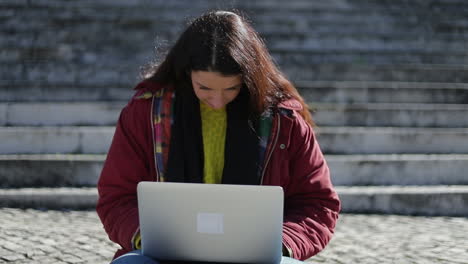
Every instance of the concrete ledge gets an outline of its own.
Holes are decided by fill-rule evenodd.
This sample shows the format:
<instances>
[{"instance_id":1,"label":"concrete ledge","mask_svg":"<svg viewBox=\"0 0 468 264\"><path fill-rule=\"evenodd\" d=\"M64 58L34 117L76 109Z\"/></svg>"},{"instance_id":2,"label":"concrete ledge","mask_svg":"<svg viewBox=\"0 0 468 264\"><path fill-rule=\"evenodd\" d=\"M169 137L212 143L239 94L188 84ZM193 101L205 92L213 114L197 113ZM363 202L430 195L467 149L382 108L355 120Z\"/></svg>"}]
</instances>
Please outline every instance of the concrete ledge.
<instances>
[{"instance_id":1,"label":"concrete ledge","mask_svg":"<svg viewBox=\"0 0 468 264\"><path fill-rule=\"evenodd\" d=\"M354 35L341 33L336 28L340 26L331 27L321 24L317 29L320 33L300 28L291 27L290 23L295 20L285 20L278 23L274 23L259 28L266 42L270 51L282 53L295 53L296 49L307 54L324 53L333 52L338 54L357 53L368 56L373 52L380 54L394 53L395 57L402 54L417 53L421 55L446 53L447 56L460 54L464 54L465 43L462 38L467 38L466 34L461 34L456 42L453 35L443 35L435 39L428 39L422 44L420 39L415 39L414 34L397 34L403 29L388 28L385 36L376 32L369 32L371 28L361 24L348 28L358 34ZM34 43L36 49L51 51L47 54L37 54L36 60L40 56L52 58L59 58L72 62L72 57L64 56L57 52L53 52L53 40L58 43L67 41L66 35L51 40L47 34L34 41L20 41L17 36L0 40L0 47L10 53L0 58L9 63L20 60L23 54L27 54L27 50ZM87 30L96 32L86 32L78 26L75 28L76 38L80 36L86 37L93 33L97 35L101 28L92 26L100 22L96 21ZM162 35L173 35L177 33L171 25L178 22L172 21L166 21L166 27L158 33ZM123 42L125 37L133 37L141 42L141 32L129 31L119 36ZM93 60L102 55L97 52L90 56L88 49L86 53L82 51L88 60ZM109 45L112 40L106 39L100 39L103 45ZM89 47L95 44L90 41L82 44ZM336 30L333 34L323 34L327 30ZM127 23L142 22L135 19L126 21ZM400 26L414 26L414 23ZM362 30L367 30L368 34L363 34ZM147 23L153 22L149 17ZM381 25L385 27L385 21ZM279 28L275 32L273 28ZM358 30L363 27L360 33ZM134 56L141 56L139 53ZM118 22L125 23L125 21Z\"/></svg>"},{"instance_id":2,"label":"concrete ledge","mask_svg":"<svg viewBox=\"0 0 468 264\"><path fill-rule=\"evenodd\" d=\"M324 153L331 154L407 154L421 153L446 154L466 153L468 148L468 128L407 128L385 127L318 127L316 131L318 139ZM0 127L0 142L2 142L1 154L73 153L102 154L107 152L113 136L115 127L104 127Z\"/></svg>"},{"instance_id":3,"label":"concrete ledge","mask_svg":"<svg viewBox=\"0 0 468 264\"><path fill-rule=\"evenodd\" d=\"M22 78L21 72L24 66L11 63L4 66L9 70L0 82L0 98L4 101L94 101L128 100L133 93L131 87L135 86L138 80L135 80L136 70L134 66L120 66L127 68L119 70L114 68L110 69L107 65L67 64L59 62L43 62L39 63L25 62L27 71L32 74L31 80ZM333 64L329 62L321 64L312 64L307 66L289 65L281 65L282 69L289 78L294 81L303 93L302 88L314 88L310 93L317 89L323 94L336 93L335 88L340 89L349 86L360 91L370 88L376 84L385 88L397 88L403 84L422 88L437 85L439 90L447 92L453 88L460 89L458 97L452 97L452 92L448 93L449 98L455 98L457 101L449 101L445 103L465 103L467 97L463 95L467 89L468 78L465 73L468 69L467 65L429 64L387 64L375 65L355 63L349 64L339 63ZM311 97L310 101L327 101L320 97ZM407 101L416 99L403 97ZM425 102L432 102L428 97ZM399 95L394 93L392 98Z\"/></svg>"},{"instance_id":4,"label":"concrete ledge","mask_svg":"<svg viewBox=\"0 0 468 264\"><path fill-rule=\"evenodd\" d=\"M396 185L468 185L466 174L468 170L468 155L326 155L326 159L331 171L332 180L335 185L343 186ZM39 154L37 155L0 155L0 187L9 188L40 187L66 187L95 186L99 177L106 155L77 154L73 155L45 155Z\"/></svg>"},{"instance_id":5,"label":"concrete ledge","mask_svg":"<svg viewBox=\"0 0 468 264\"><path fill-rule=\"evenodd\" d=\"M106 153L110 145L115 129L114 127L0 127L0 142L2 142L2 147L0 150L0 154L10 154L27 153L34 154L41 153L45 154L50 153L85 153L89 154Z\"/></svg>"},{"instance_id":6,"label":"concrete ledge","mask_svg":"<svg viewBox=\"0 0 468 264\"><path fill-rule=\"evenodd\" d=\"M95 188L27 188L23 189L0 189L0 207L28 208L61 209L90 209L95 208L98 196L97 189Z\"/></svg>"},{"instance_id":7,"label":"concrete ledge","mask_svg":"<svg viewBox=\"0 0 468 264\"><path fill-rule=\"evenodd\" d=\"M131 85L136 85L136 80L133 84L114 86L110 82L106 85L96 87L96 84L77 86L77 82L72 85L73 81L65 81L66 85L60 84L53 85L54 80L43 81L39 81L35 84L28 85L25 81L16 80L13 82L6 82L0 81L1 88L0 91L0 96L3 102L27 102L36 103L42 101L55 102L59 102L96 101L128 101L134 93L131 89ZM12 83L18 83L15 85Z\"/></svg>"},{"instance_id":8,"label":"concrete ledge","mask_svg":"<svg viewBox=\"0 0 468 264\"><path fill-rule=\"evenodd\" d=\"M468 185L468 179L465 174L468 169L468 155L452 155L326 155L326 159L331 171L332 180L335 185L343 186L396 185ZM0 187L9 188L40 187L62 187L95 186L99 177L106 155L77 154L73 155L47 155L39 154L37 155L0 155Z\"/></svg>"},{"instance_id":9,"label":"concrete ledge","mask_svg":"<svg viewBox=\"0 0 468 264\"><path fill-rule=\"evenodd\" d=\"M362 1L352 4L346 1L312 2L305 0L297 0L290 3L278 0L260 0L252 2L241 2L237 4L244 6L268 8L277 7L302 8L308 7L313 10L320 9L343 11L355 10L362 11L358 8L368 7L379 8L385 8L390 5L387 3L378 3L370 1ZM104 0L97 2L89 0L82 0L84 1L67 3L67 7L78 7L115 8L138 7L145 5L152 8L162 8L166 7L177 8L182 8L191 3L191 0L182 0L168 3L162 0L156 0L149 2L142 0L127 1L123 0ZM2 3L3 6L37 6L41 7L56 6L63 3L59 0L41 0L30 2L23 0L4 0ZM415 12L420 11L421 7L427 6L420 2L409 2L400 0L396 0L391 2L392 10L404 11L410 8L418 8ZM462 0L433 0L432 4L438 7L454 8L458 10L460 5L464 6L467 3ZM222 1L204 0L206 1L199 1L201 6L214 2L218 3Z\"/></svg>"},{"instance_id":10,"label":"concrete ledge","mask_svg":"<svg viewBox=\"0 0 468 264\"><path fill-rule=\"evenodd\" d=\"M425 186L411 187L401 187L394 186L390 187L337 187L337 191L342 201L342 212L347 213L379 213L388 214L423 215L468 216L468 186L441 186L429 187ZM94 209L97 201L97 192L95 188L45 188L35 189L32 188L28 189L0 189L0 207L29 208L64 209Z\"/></svg>"},{"instance_id":11,"label":"concrete ledge","mask_svg":"<svg viewBox=\"0 0 468 264\"><path fill-rule=\"evenodd\" d=\"M444 82L421 82L399 81L353 81L351 80L347 81L329 80L331 81L321 80L314 81L312 80L299 80L294 83L297 87L302 89L313 88L313 89L326 87L328 88L351 89L355 88L372 89L402 89L406 90L413 89L423 90L446 89L450 91L454 89L459 90L468 90L468 83ZM402 68L399 70L414 71L433 71L437 70L446 71L464 71L468 70L468 67L464 67L464 65L457 67L446 65L413 65L409 64L405 65L372 65L374 66L354 65L341 65L342 68L374 70L378 71L382 70L398 70L397 67ZM322 65L322 67L332 69L335 67L340 68L340 65Z\"/></svg>"},{"instance_id":12,"label":"concrete ledge","mask_svg":"<svg viewBox=\"0 0 468 264\"><path fill-rule=\"evenodd\" d=\"M355 104L310 103L309 105L313 113L314 121L320 126L358 126L411 127L449 127L458 128L468 127L468 106L465 104L402 104L397 103L393 104L383 103Z\"/></svg>"},{"instance_id":13,"label":"concrete ledge","mask_svg":"<svg viewBox=\"0 0 468 264\"><path fill-rule=\"evenodd\" d=\"M279 65L289 66L287 65L307 66L315 64L332 63L347 63L352 64L357 62L364 64L402 64L417 63L424 64L428 63L441 64L450 64L454 65L463 64L467 61L468 57L462 50L455 53L444 54L441 50L439 53L433 52L411 51L397 52L382 50L376 51L348 50L344 51L340 50L319 52L320 51L308 50L301 50L300 48L292 49L280 49L269 49L272 55Z\"/></svg>"},{"instance_id":14,"label":"concrete ledge","mask_svg":"<svg viewBox=\"0 0 468 264\"><path fill-rule=\"evenodd\" d=\"M324 153L331 154L414 154L418 153L445 154L462 154L467 153L468 147L468 128L408 128L386 127L319 127L316 129L319 143Z\"/></svg>"},{"instance_id":15,"label":"concrete ledge","mask_svg":"<svg viewBox=\"0 0 468 264\"><path fill-rule=\"evenodd\" d=\"M340 63L334 64L328 63L305 66L300 67L292 65L281 67L290 79L297 83L300 81L318 81L337 82L335 81L346 82L351 81L364 83L372 81L377 82L401 82L428 83L432 82L439 83L453 83L457 82L464 83L468 82L468 78L465 74L468 69L467 65L461 64L457 65L439 64L418 64L414 63L402 64L375 64L375 65L355 63L349 64ZM316 97L312 102L318 99Z\"/></svg>"},{"instance_id":16,"label":"concrete ledge","mask_svg":"<svg viewBox=\"0 0 468 264\"><path fill-rule=\"evenodd\" d=\"M466 177L468 169L468 155L458 155L454 154L442 155L395 155L326 155L325 157L330 168L332 180L335 185L349 186L356 185L360 186L381 185L468 185L468 177Z\"/></svg>"},{"instance_id":17,"label":"concrete ledge","mask_svg":"<svg viewBox=\"0 0 468 264\"><path fill-rule=\"evenodd\" d=\"M410 127L468 127L468 106L464 104L420 104L398 103L366 103L344 104L315 102L309 104L312 111L314 119L319 126L387 126ZM0 126L88 126L92 125L103 126L115 125L120 112L126 103L121 101L112 102L48 102L36 103L20 102L0 103ZM428 89L424 92L429 95L433 92ZM382 90L377 88L376 92ZM448 97L446 92L444 96Z\"/></svg>"},{"instance_id":18,"label":"concrete ledge","mask_svg":"<svg viewBox=\"0 0 468 264\"><path fill-rule=\"evenodd\" d=\"M0 187L9 188L40 187L53 187L96 186L105 159L105 155L82 155L0 155Z\"/></svg>"},{"instance_id":19,"label":"concrete ledge","mask_svg":"<svg viewBox=\"0 0 468 264\"><path fill-rule=\"evenodd\" d=\"M44 126L57 125L61 126L72 125L78 126L95 125L102 126L111 125L115 125L120 113L126 102L116 101L114 102L50 102L36 103L30 102L12 103L0 103L0 112L3 113L0 117L0 126Z\"/></svg>"},{"instance_id":20,"label":"concrete ledge","mask_svg":"<svg viewBox=\"0 0 468 264\"><path fill-rule=\"evenodd\" d=\"M393 186L389 187L337 187L337 191L342 201L343 212L348 213L374 213L393 214L416 215L427 215L468 216L468 186L436 186L432 187L424 186L412 187Z\"/></svg>"},{"instance_id":21,"label":"concrete ledge","mask_svg":"<svg viewBox=\"0 0 468 264\"><path fill-rule=\"evenodd\" d=\"M405 103L428 104L465 104L468 97L468 85L465 83L436 83L420 82L416 83L406 82L350 81L296 81L295 83L299 91L307 102L335 103L348 104L383 103L395 103L400 104Z\"/></svg>"}]
</instances>

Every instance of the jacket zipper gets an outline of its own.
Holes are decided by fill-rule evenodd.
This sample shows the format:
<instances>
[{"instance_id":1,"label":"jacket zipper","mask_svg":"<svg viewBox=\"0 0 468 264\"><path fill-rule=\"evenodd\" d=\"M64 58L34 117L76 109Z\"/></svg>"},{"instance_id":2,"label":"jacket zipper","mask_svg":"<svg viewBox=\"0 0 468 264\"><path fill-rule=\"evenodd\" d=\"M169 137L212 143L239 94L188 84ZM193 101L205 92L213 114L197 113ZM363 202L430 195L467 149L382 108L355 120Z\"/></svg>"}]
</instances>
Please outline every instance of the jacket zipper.
<instances>
[{"instance_id":1,"label":"jacket zipper","mask_svg":"<svg viewBox=\"0 0 468 264\"><path fill-rule=\"evenodd\" d=\"M153 151L155 151L156 150L155 135L153 119L154 121L154 101L155 99L153 94L151 105L150 118L151 129L152 131L152 135ZM156 157L156 153L154 153L153 156L155 165L155 169L156 177L155 181L159 182L159 173L157 161Z\"/></svg>"},{"instance_id":2,"label":"jacket zipper","mask_svg":"<svg viewBox=\"0 0 468 264\"><path fill-rule=\"evenodd\" d=\"M272 155L277 143L279 137L280 125L280 117L278 113L277 114L277 126L276 133L274 136L274 140L271 147L270 151L267 156L267 159L263 168L262 173L260 185L263 185L263 181L264 177L267 167Z\"/></svg>"}]
</instances>

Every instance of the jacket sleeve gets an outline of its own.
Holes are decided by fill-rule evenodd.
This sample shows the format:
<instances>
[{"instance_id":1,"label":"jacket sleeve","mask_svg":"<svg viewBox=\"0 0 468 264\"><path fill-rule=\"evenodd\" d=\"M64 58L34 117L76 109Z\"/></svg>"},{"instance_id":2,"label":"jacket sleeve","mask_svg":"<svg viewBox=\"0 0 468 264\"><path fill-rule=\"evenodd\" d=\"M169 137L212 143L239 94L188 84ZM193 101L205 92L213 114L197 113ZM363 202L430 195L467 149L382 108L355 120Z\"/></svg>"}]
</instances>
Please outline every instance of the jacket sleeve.
<instances>
[{"instance_id":1,"label":"jacket sleeve","mask_svg":"<svg viewBox=\"0 0 468 264\"><path fill-rule=\"evenodd\" d=\"M154 180L155 171L152 155L152 139L150 123L149 100L139 100L145 102L135 102L136 98L132 100L121 112L116 128L115 132L98 184L98 189L99 197L96 210L110 239L115 242L121 245L123 252L129 251L133 248L131 242L133 237L139 229L138 207L136 189L138 182L145 180Z\"/></svg>"},{"instance_id":2,"label":"jacket sleeve","mask_svg":"<svg viewBox=\"0 0 468 264\"><path fill-rule=\"evenodd\" d=\"M289 151L289 173L290 177L289 182L285 191L285 215L283 227L283 244L288 248L292 250L292 257L303 260L307 259L321 251L328 243L332 237L340 208L340 202L331 182L329 169L318 144L311 126L301 117L297 115L292 124Z\"/></svg>"}]
</instances>

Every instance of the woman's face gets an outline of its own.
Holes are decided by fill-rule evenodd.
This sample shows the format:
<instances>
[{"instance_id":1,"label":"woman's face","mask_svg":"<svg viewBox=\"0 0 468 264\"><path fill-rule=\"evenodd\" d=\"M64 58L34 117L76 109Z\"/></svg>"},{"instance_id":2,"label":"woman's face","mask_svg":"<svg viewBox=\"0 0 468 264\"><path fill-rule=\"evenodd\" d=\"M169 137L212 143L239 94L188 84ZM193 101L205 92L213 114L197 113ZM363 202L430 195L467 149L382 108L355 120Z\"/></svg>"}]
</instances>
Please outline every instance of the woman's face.
<instances>
[{"instance_id":1,"label":"woman's face","mask_svg":"<svg viewBox=\"0 0 468 264\"><path fill-rule=\"evenodd\" d=\"M239 93L242 86L242 79L240 74L232 76L225 76L218 72L198 71L192 71L191 74L192 85L195 93L199 100L203 102L209 106L214 109L221 109L236 98Z\"/></svg>"}]
</instances>

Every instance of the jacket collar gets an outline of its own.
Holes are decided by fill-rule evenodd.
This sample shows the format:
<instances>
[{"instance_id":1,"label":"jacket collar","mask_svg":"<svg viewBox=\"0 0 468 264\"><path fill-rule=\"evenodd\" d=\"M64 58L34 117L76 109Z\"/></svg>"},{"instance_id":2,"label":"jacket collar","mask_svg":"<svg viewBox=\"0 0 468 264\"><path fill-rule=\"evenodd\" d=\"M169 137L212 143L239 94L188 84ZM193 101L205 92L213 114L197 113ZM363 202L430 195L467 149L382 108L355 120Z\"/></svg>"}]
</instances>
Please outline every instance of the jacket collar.
<instances>
[{"instance_id":1,"label":"jacket collar","mask_svg":"<svg viewBox=\"0 0 468 264\"><path fill-rule=\"evenodd\" d=\"M301 111L303 108L302 104L297 100L295 99L289 99L284 101L283 101L278 104L278 107L283 108L290 110Z\"/></svg>"},{"instance_id":2,"label":"jacket collar","mask_svg":"<svg viewBox=\"0 0 468 264\"><path fill-rule=\"evenodd\" d=\"M163 88L164 87L160 84L153 81L146 79L148 80L144 80L139 83L138 84L134 89L135 90L149 91L152 92L157 91Z\"/></svg>"}]
</instances>

